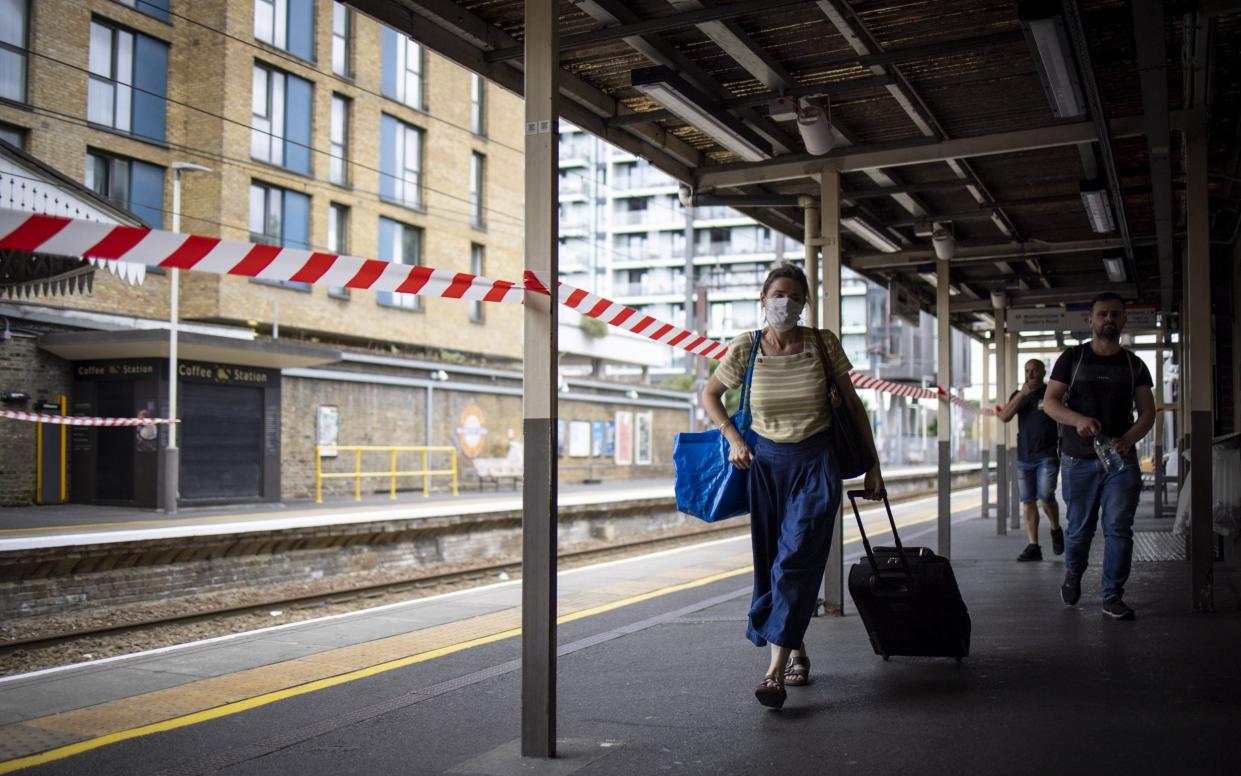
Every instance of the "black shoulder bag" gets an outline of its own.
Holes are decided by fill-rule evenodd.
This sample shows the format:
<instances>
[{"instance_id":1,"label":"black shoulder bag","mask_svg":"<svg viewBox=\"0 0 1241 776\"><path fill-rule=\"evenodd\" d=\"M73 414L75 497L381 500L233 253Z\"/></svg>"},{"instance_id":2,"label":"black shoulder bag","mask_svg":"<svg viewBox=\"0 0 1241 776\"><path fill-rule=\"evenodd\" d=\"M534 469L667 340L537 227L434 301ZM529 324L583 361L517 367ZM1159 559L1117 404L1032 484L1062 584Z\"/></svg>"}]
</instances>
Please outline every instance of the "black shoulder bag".
<instances>
[{"instance_id":1,"label":"black shoulder bag","mask_svg":"<svg viewBox=\"0 0 1241 776\"><path fill-rule=\"evenodd\" d=\"M842 398L840 406L835 406L831 399L831 393L836 390L832 363L820 331L816 328L811 328L822 362L828 390L828 401L831 408L832 421L830 431L832 448L842 479L850 479L862 476L872 468L875 462L870 450L856 426L854 418Z\"/></svg>"}]
</instances>

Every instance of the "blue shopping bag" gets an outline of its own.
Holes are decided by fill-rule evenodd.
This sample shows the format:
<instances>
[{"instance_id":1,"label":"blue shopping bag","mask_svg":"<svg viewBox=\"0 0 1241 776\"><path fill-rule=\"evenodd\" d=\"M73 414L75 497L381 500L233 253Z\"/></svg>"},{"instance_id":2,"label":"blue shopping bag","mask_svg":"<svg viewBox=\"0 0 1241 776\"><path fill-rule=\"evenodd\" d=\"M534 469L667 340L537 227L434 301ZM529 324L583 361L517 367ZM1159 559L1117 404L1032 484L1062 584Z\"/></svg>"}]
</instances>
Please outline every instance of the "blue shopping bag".
<instances>
[{"instance_id":1,"label":"blue shopping bag","mask_svg":"<svg viewBox=\"0 0 1241 776\"><path fill-rule=\"evenodd\" d=\"M675 475L675 493L678 510L708 522L712 522L749 513L748 488L749 471L739 469L728 461L729 442L717 428L702 432L681 432L674 437L673 460ZM755 332L754 345L750 353L743 382L739 409L731 419L749 447L753 448L756 436L751 427L750 385L761 332Z\"/></svg>"}]
</instances>

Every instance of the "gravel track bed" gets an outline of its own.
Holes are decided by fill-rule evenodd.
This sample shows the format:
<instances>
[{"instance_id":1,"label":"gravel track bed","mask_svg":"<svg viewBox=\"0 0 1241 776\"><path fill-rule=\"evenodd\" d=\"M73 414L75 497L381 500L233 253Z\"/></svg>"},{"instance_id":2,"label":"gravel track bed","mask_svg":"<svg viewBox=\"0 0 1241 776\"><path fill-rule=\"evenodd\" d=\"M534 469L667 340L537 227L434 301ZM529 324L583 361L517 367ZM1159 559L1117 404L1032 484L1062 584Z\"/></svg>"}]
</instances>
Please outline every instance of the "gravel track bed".
<instances>
[{"instance_id":1,"label":"gravel track bed","mask_svg":"<svg viewBox=\"0 0 1241 776\"><path fill-rule=\"evenodd\" d=\"M409 580L410 587L398 590L365 592L340 602L322 601L234 615L222 615L194 622L156 625L124 633L90 636L45 646L18 649L0 655L0 677L190 642L209 638L413 600L521 577L519 565L498 573L493 570L471 572L467 565L442 564L427 569L428 575L460 574L447 579ZM0 624L0 638L10 640L141 621L225 607L261 603L274 599L331 594L330 581L264 588L260 591L242 590L193 596L192 601L180 600L102 608L92 612L61 616L50 616ZM747 523L736 527L681 533L654 533L642 545L612 548L603 542L576 545L565 550L591 553L560 559L561 570L749 533ZM350 577L349 586L377 585L407 581L404 577L377 571ZM506 560L518 565L519 557ZM648 541L660 542L653 548Z\"/></svg>"}]
</instances>

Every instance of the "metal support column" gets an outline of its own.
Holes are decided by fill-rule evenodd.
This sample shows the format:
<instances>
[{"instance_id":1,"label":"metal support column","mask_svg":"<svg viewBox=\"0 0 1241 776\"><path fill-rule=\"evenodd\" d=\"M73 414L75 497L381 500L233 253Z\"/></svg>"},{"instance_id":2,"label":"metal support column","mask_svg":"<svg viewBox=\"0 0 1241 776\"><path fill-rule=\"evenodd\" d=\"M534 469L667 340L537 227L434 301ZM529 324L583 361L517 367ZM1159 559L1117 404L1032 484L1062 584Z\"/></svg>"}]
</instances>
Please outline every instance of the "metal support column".
<instances>
[{"instance_id":1,"label":"metal support column","mask_svg":"<svg viewBox=\"0 0 1241 776\"><path fill-rule=\"evenodd\" d=\"M982 373L982 391L980 405L983 411L978 415L980 427L980 455L981 467L980 471L981 491L981 517L985 520L990 518L990 477L991 416L988 410L993 406L991 402L990 371L991 346L984 341L983 346Z\"/></svg>"},{"instance_id":2,"label":"metal support column","mask_svg":"<svg viewBox=\"0 0 1241 776\"><path fill-rule=\"evenodd\" d=\"M819 230L822 261L822 283L819 309L823 328L839 334L841 326L841 270L842 262L840 236L840 174L836 171L826 171L821 174L820 223ZM842 509L837 510L824 581L824 606L826 614L843 615L843 534Z\"/></svg>"},{"instance_id":3,"label":"metal support column","mask_svg":"<svg viewBox=\"0 0 1241 776\"><path fill-rule=\"evenodd\" d=\"M1161 347L1155 351L1154 397L1156 408L1156 415L1154 427L1154 492L1153 515L1157 520L1163 517L1164 503L1164 419L1165 413L1161 411L1164 401L1164 361L1166 354L1162 347L1166 342L1166 317L1164 318L1157 341Z\"/></svg>"},{"instance_id":4,"label":"metal support column","mask_svg":"<svg viewBox=\"0 0 1241 776\"><path fill-rule=\"evenodd\" d=\"M526 291L524 312L523 411L524 455L523 497L521 755L529 757L554 757L556 728L556 581L557 559L557 465L556 454L558 301L555 295L558 270L558 183L557 108L559 61L557 5L553 0L526 0L524 39L525 51L525 278L551 292Z\"/></svg>"},{"instance_id":5,"label":"metal support column","mask_svg":"<svg viewBox=\"0 0 1241 776\"><path fill-rule=\"evenodd\" d=\"M819 247L818 242L820 226L820 207L807 205L804 209L804 230L803 235L804 257L804 266L810 293L807 302L806 318L810 327L821 327L824 293L819 281Z\"/></svg>"},{"instance_id":6,"label":"metal support column","mask_svg":"<svg viewBox=\"0 0 1241 776\"><path fill-rule=\"evenodd\" d=\"M938 448L938 500L937 543L938 554L951 558L951 405L946 393L938 398L937 428ZM950 270L948 259L943 258L936 261L936 274L937 368L937 380L942 391L950 392L952 388L951 361Z\"/></svg>"},{"instance_id":7,"label":"metal support column","mask_svg":"<svg viewBox=\"0 0 1241 776\"><path fill-rule=\"evenodd\" d=\"M1017 434L1018 428L1016 423L1008 423L1005 428L1010 453L1007 459L1008 471L1008 506L1009 528L1016 531L1021 528L1021 512L1017 473L1017 463L1018 455ZM1010 394L1021 384L1021 372L1019 368L1019 335L1015 332L1008 332L1006 378L1008 389L1002 400L1006 403Z\"/></svg>"},{"instance_id":8,"label":"metal support column","mask_svg":"<svg viewBox=\"0 0 1241 776\"><path fill-rule=\"evenodd\" d=\"M1007 535L1008 501L1006 495L1008 491L1008 477L1006 433L1004 426L996 426L996 527L997 535ZM1006 312L1006 298L1002 295L993 296L995 325L996 404L1002 403L1007 395L1008 390L1005 365L1007 361Z\"/></svg>"},{"instance_id":9,"label":"metal support column","mask_svg":"<svg viewBox=\"0 0 1241 776\"><path fill-rule=\"evenodd\" d=\"M1186 132L1187 204L1187 245L1184 277L1188 297L1196 302L1185 310L1183 334L1183 371L1189 374L1189 429L1191 458L1189 480L1192 496L1190 507L1191 525L1190 547L1193 610L1203 612L1214 611L1213 576L1214 555L1212 465L1213 410L1211 284L1208 196L1207 126L1203 125Z\"/></svg>"}]
</instances>

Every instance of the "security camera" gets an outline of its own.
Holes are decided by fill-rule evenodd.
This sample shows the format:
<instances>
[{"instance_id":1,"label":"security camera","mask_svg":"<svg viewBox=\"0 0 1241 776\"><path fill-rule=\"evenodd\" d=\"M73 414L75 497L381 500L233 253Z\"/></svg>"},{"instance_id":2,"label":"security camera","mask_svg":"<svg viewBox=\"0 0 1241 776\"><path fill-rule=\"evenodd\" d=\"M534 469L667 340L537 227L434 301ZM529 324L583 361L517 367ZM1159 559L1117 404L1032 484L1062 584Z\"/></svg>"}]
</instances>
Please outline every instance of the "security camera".
<instances>
[{"instance_id":1,"label":"security camera","mask_svg":"<svg viewBox=\"0 0 1241 776\"><path fill-rule=\"evenodd\" d=\"M937 258L943 260L954 258L956 245L952 222L936 222L931 235L933 248Z\"/></svg>"},{"instance_id":2,"label":"security camera","mask_svg":"<svg viewBox=\"0 0 1241 776\"><path fill-rule=\"evenodd\" d=\"M825 155L832 150L836 142L830 116L830 104L825 96L821 101L800 101L797 112L797 126L808 153L817 156Z\"/></svg>"},{"instance_id":3,"label":"security camera","mask_svg":"<svg viewBox=\"0 0 1241 776\"><path fill-rule=\"evenodd\" d=\"M990 295L993 308L1000 309L1007 307L1008 299L1007 294L1003 291L992 291Z\"/></svg>"}]
</instances>

